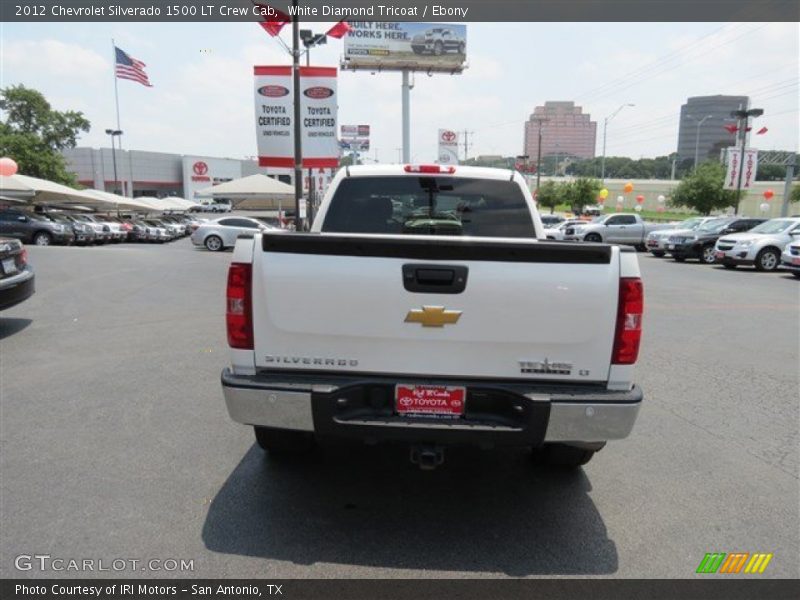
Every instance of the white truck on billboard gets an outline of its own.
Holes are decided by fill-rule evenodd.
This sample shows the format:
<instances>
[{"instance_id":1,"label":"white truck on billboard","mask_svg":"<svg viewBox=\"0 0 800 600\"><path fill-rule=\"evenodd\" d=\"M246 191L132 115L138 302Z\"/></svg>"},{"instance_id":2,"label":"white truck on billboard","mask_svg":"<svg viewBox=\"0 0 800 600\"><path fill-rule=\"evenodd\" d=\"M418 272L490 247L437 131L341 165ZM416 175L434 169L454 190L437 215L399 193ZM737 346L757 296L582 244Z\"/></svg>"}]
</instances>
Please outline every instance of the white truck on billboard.
<instances>
[{"instance_id":1,"label":"white truck on billboard","mask_svg":"<svg viewBox=\"0 0 800 600\"><path fill-rule=\"evenodd\" d=\"M344 58L341 66L345 69L388 69L457 72L463 70L466 59L466 26L434 23L402 22L367 22L351 22L351 29L344 39Z\"/></svg>"}]
</instances>

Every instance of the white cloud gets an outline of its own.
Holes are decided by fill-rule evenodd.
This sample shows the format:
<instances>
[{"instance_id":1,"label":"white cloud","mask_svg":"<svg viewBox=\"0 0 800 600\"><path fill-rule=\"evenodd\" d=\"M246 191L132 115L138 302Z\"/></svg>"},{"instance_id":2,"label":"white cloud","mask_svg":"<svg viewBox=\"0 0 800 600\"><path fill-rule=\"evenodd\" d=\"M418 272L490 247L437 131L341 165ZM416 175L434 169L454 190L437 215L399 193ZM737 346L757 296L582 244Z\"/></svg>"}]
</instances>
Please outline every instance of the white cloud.
<instances>
[{"instance_id":1,"label":"white cloud","mask_svg":"<svg viewBox=\"0 0 800 600\"><path fill-rule=\"evenodd\" d=\"M3 69L33 73L37 79L53 78L94 85L103 80L109 81L111 74L110 59L104 58L96 52L74 43L68 43L55 39L37 40L7 41L3 48Z\"/></svg>"}]
</instances>

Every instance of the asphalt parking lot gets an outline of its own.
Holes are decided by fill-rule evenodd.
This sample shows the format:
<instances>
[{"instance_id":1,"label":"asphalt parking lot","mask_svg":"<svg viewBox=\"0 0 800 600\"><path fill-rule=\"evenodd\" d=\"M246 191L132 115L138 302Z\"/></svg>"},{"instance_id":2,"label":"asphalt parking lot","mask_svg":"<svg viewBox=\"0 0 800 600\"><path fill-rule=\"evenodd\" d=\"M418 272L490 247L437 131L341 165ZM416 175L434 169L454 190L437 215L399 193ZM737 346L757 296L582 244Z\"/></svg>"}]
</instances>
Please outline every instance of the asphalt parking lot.
<instances>
[{"instance_id":1,"label":"asphalt parking lot","mask_svg":"<svg viewBox=\"0 0 800 600\"><path fill-rule=\"evenodd\" d=\"M29 256L37 274L37 295L0 315L0 577L117 576L259 577L263 578L576 576L691 577L706 552L769 552L775 555L763 577L800 577L800 488L798 484L798 359L800 282L790 275L680 264L639 254L646 291L645 335L637 374L646 400L631 438L604 448L582 471L565 475L531 467L524 452L450 449L444 467L425 473L409 464L405 448L343 448L292 461L271 461L255 446L251 430L229 421L217 378L227 359L223 313L224 280L231 252L211 254L183 240L164 246L123 244L96 248L29 247ZM194 571L81 573L14 569L14 559L20 554L44 554L66 559L192 559Z\"/></svg>"}]
</instances>

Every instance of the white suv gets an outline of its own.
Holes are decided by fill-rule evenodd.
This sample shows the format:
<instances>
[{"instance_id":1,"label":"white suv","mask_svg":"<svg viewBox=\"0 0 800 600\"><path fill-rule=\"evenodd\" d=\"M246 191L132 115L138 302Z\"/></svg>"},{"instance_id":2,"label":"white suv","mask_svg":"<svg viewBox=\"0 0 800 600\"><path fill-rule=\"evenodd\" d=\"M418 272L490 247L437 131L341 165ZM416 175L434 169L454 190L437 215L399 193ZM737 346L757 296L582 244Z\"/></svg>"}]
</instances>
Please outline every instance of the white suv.
<instances>
[{"instance_id":1,"label":"white suv","mask_svg":"<svg viewBox=\"0 0 800 600\"><path fill-rule=\"evenodd\" d=\"M725 268L732 269L740 265L754 266L759 271L775 271L781 263L781 253L783 248L791 242L800 239L800 218L794 218L778 218L767 221L746 232L725 236L719 239L715 246L715 256L717 263L721 263Z\"/></svg>"}]
</instances>

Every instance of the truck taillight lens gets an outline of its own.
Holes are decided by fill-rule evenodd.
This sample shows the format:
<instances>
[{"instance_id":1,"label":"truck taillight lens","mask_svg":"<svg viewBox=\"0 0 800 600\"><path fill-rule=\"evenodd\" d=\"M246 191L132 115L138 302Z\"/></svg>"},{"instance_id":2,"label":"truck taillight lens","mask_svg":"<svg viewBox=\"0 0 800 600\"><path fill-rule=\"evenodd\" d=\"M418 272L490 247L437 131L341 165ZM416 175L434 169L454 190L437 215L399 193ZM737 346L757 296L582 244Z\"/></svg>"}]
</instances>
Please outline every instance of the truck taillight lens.
<instances>
[{"instance_id":1,"label":"truck taillight lens","mask_svg":"<svg viewBox=\"0 0 800 600\"><path fill-rule=\"evenodd\" d=\"M18 256L18 266L21 267L27 265L28 260L28 256L27 249L23 247L20 254Z\"/></svg>"},{"instance_id":2,"label":"truck taillight lens","mask_svg":"<svg viewBox=\"0 0 800 600\"><path fill-rule=\"evenodd\" d=\"M640 278L620 278L618 311L614 346L611 364L626 365L635 364L638 357L641 335L641 329L643 310L643 286Z\"/></svg>"},{"instance_id":3,"label":"truck taillight lens","mask_svg":"<svg viewBox=\"0 0 800 600\"><path fill-rule=\"evenodd\" d=\"M250 264L234 263L229 266L226 297L226 320L228 344L232 348L253 350L252 302L251 298L252 284L252 268Z\"/></svg>"}]
</instances>

